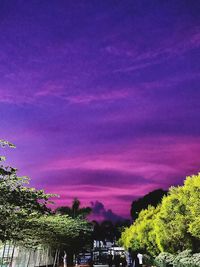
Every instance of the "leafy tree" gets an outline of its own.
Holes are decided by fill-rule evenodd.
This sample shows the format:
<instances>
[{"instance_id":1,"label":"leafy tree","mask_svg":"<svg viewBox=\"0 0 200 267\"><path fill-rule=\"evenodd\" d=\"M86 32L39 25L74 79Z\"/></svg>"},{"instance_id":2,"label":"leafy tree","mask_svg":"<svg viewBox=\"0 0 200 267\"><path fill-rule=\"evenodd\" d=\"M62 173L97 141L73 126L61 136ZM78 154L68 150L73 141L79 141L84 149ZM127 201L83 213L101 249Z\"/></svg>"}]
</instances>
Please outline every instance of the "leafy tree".
<instances>
[{"instance_id":1,"label":"leafy tree","mask_svg":"<svg viewBox=\"0 0 200 267\"><path fill-rule=\"evenodd\" d=\"M74 198L73 202L71 207L65 206L59 207L56 209L56 213L59 214L63 215L67 215L73 218L78 218L78 217L82 218L86 218L91 212L93 210L89 207L85 207L81 208L80 206L81 204L79 200L80 199Z\"/></svg>"},{"instance_id":2,"label":"leafy tree","mask_svg":"<svg viewBox=\"0 0 200 267\"><path fill-rule=\"evenodd\" d=\"M156 231L157 243L161 252L165 251L173 253L179 250L181 251L188 248L191 248L192 245L191 240L191 236L188 232L188 212L186 207L182 200L183 190L182 186L177 188L171 188L167 197L164 197L162 203L159 214L157 215L155 233Z\"/></svg>"},{"instance_id":3,"label":"leafy tree","mask_svg":"<svg viewBox=\"0 0 200 267\"><path fill-rule=\"evenodd\" d=\"M187 177L184 183L184 193L181 199L185 202L184 203L187 208L189 215L189 219L188 217L189 225L188 223L189 228L189 232L192 236L192 242L193 250L195 251L199 251L200 245L200 207L199 203L200 197L200 172L199 174L190 176Z\"/></svg>"},{"instance_id":4,"label":"leafy tree","mask_svg":"<svg viewBox=\"0 0 200 267\"><path fill-rule=\"evenodd\" d=\"M19 177L17 174L17 169L7 166L1 165L0 168L0 241L4 242L8 241L12 241L16 244L28 247L34 248L41 246L57 250L64 250L68 252L68 255L72 255L86 246L90 246L91 242L91 235L92 229L90 224L85 220L81 219L89 212L89 208L80 208L80 201L77 199L74 200L71 210L71 217L64 215L53 214L48 207L49 198L56 195L49 194L45 194L43 190L38 190L28 187L29 179L28 177ZM7 146L14 147L14 145L4 140L0 140L0 146L3 147ZM5 160L5 157L1 156L0 161ZM56 251L56 258L60 254Z\"/></svg>"},{"instance_id":5,"label":"leafy tree","mask_svg":"<svg viewBox=\"0 0 200 267\"><path fill-rule=\"evenodd\" d=\"M26 221L25 226L21 234L26 237L25 240L25 244L28 244L37 246L39 245L50 246L54 248L65 249L69 250L72 246L76 251L82 247L87 244L88 238L91 234L92 229L90 224L87 221L79 219L74 219L66 215L55 215L45 214L40 216L32 216Z\"/></svg>"},{"instance_id":6,"label":"leafy tree","mask_svg":"<svg viewBox=\"0 0 200 267\"><path fill-rule=\"evenodd\" d=\"M160 252L159 251L156 244L156 239L154 229L155 220L156 216L159 211L160 207L155 208L151 206L149 206L146 210L142 210L139 215L139 216L131 227L125 229L125 230L122 234L120 241L119 241L121 245L125 246L128 250L129 248L133 251L143 251L147 253L148 252L154 256L158 254Z\"/></svg>"},{"instance_id":7,"label":"leafy tree","mask_svg":"<svg viewBox=\"0 0 200 267\"><path fill-rule=\"evenodd\" d=\"M150 205L154 207L155 207L160 203L161 203L163 196L165 196L167 193L168 192L161 189L157 189L149 193L143 197L136 200L132 202L131 209L131 215L133 220L136 220L141 210L148 208L149 204Z\"/></svg>"},{"instance_id":8,"label":"leafy tree","mask_svg":"<svg viewBox=\"0 0 200 267\"><path fill-rule=\"evenodd\" d=\"M28 217L35 213L42 214L50 212L47 206L49 197L54 196L49 194L45 194L43 190L35 190L37 189L26 187L29 182L29 177L19 177L17 174L17 169L7 166L1 165L0 168L0 240L4 242L8 240L17 240L22 237L19 232L24 228L24 223ZM0 140L1 147L9 146L10 147L15 147L14 145L4 140ZM5 160L4 156L2 160Z\"/></svg>"},{"instance_id":9,"label":"leafy tree","mask_svg":"<svg viewBox=\"0 0 200 267\"><path fill-rule=\"evenodd\" d=\"M17 177L17 170L13 168L7 168L5 169L1 167L0 170L0 232L0 240L4 241L7 240L18 239L20 231L23 228L24 222L27 219L33 214L37 213L42 214L51 212L47 207L49 197L53 195L46 194L41 190L37 190L33 188L26 187L25 184L27 184L30 178L24 177Z\"/></svg>"},{"instance_id":10,"label":"leafy tree","mask_svg":"<svg viewBox=\"0 0 200 267\"><path fill-rule=\"evenodd\" d=\"M160 205L155 208L149 206L147 209L143 210L139 213L139 217L135 220L133 224L122 233L120 241L122 245L133 250L141 249L146 251L155 256L159 251L164 252L176 253L178 251L182 251L186 249L191 249L196 252L199 251L200 243L200 207L199 203L200 189L200 174L197 175L187 176L183 186L173 187L170 188L168 195L164 196Z\"/></svg>"},{"instance_id":11,"label":"leafy tree","mask_svg":"<svg viewBox=\"0 0 200 267\"><path fill-rule=\"evenodd\" d=\"M198 227L200 212L199 200L200 192L200 174L197 175L187 176L183 186L176 187L172 187L169 192L168 196L163 199L161 207L160 212L157 217L155 230L157 238L157 243L161 251L175 252L179 250L181 251L187 249L198 250L200 244L199 235L200 227Z\"/></svg>"}]
</instances>

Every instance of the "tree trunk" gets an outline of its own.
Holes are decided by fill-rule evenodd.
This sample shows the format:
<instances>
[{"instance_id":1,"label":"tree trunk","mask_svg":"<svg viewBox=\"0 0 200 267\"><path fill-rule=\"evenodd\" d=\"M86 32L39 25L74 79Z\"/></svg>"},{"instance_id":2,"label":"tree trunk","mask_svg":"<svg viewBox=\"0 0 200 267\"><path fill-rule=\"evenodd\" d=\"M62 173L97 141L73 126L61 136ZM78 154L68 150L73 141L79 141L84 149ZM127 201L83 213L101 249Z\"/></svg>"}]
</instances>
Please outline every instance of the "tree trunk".
<instances>
[{"instance_id":1,"label":"tree trunk","mask_svg":"<svg viewBox=\"0 0 200 267\"><path fill-rule=\"evenodd\" d=\"M38 266L40 266L41 258L41 250L39 250L40 252L39 253L39 257Z\"/></svg>"},{"instance_id":2,"label":"tree trunk","mask_svg":"<svg viewBox=\"0 0 200 267\"><path fill-rule=\"evenodd\" d=\"M7 254L7 258L9 258L10 250L10 243L12 242L9 242L8 245Z\"/></svg>"},{"instance_id":3,"label":"tree trunk","mask_svg":"<svg viewBox=\"0 0 200 267\"><path fill-rule=\"evenodd\" d=\"M46 259L46 267L48 267L48 258L49 252L49 248L47 248Z\"/></svg>"},{"instance_id":4,"label":"tree trunk","mask_svg":"<svg viewBox=\"0 0 200 267\"><path fill-rule=\"evenodd\" d=\"M58 250L57 248L55 254L54 258L53 267L57 266L56 265L57 258Z\"/></svg>"},{"instance_id":5,"label":"tree trunk","mask_svg":"<svg viewBox=\"0 0 200 267\"><path fill-rule=\"evenodd\" d=\"M64 254L63 261L64 267L67 267L67 255L65 251Z\"/></svg>"},{"instance_id":6,"label":"tree trunk","mask_svg":"<svg viewBox=\"0 0 200 267\"><path fill-rule=\"evenodd\" d=\"M37 262L37 259L36 254L37 256L36 251L38 250L34 249L33 254L33 260L34 266L35 266Z\"/></svg>"},{"instance_id":7,"label":"tree trunk","mask_svg":"<svg viewBox=\"0 0 200 267\"><path fill-rule=\"evenodd\" d=\"M27 267L29 266L31 255L31 249L28 257Z\"/></svg>"},{"instance_id":8,"label":"tree trunk","mask_svg":"<svg viewBox=\"0 0 200 267\"><path fill-rule=\"evenodd\" d=\"M10 267L12 267L12 264L15 250L15 242L13 245L12 255L11 256L11 260L9 266Z\"/></svg>"},{"instance_id":9,"label":"tree trunk","mask_svg":"<svg viewBox=\"0 0 200 267\"><path fill-rule=\"evenodd\" d=\"M3 261L5 253L6 243L7 242L5 242L2 255L1 266L0 267L4 266L3 265Z\"/></svg>"},{"instance_id":10,"label":"tree trunk","mask_svg":"<svg viewBox=\"0 0 200 267\"><path fill-rule=\"evenodd\" d=\"M59 260L60 254L60 250L58 250L57 259L57 266L59 266Z\"/></svg>"}]
</instances>

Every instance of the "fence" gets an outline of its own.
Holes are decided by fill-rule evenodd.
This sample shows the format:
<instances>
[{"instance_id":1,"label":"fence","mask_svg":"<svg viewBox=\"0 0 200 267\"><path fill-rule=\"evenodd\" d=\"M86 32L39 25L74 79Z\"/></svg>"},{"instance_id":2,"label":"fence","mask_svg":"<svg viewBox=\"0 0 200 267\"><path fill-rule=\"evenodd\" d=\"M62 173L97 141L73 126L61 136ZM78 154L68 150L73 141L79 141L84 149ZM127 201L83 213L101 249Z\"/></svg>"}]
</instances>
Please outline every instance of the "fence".
<instances>
[{"instance_id":1,"label":"fence","mask_svg":"<svg viewBox=\"0 0 200 267\"><path fill-rule=\"evenodd\" d=\"M5 243L7 244L2 244L0 247L0 267L29 267L56 266L57 264L57 258L59 257L54 258L56 257L58 253L53 251L49 248L45 248L39 247L36 249L29 249L21 247L17 247L14 245L10 243Z\"/></svg>"}]
</instances>

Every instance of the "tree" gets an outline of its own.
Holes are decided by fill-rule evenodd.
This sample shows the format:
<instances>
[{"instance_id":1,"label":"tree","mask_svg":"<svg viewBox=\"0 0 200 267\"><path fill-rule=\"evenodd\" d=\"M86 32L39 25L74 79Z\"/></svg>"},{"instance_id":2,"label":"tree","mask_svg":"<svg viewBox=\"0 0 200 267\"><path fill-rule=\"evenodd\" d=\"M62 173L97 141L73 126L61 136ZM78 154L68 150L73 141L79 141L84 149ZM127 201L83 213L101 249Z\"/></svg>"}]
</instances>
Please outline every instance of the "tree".
<instances>
[{"instance_id":1,"label":"tree","mask_svg":"<svg viewBox=\"0 0 200 267\"><path fill-rule=\"evenodd\" d=\"M89 210L86 208L80 208L80 201L76 199L74 200L71 211L71 216L54 214L48 207L48 203L52 203L49 198L57 195L45 194L43 190L38 190L28 187L29 179L28 177L19 177L17 174L17 169L7 166L1 165L0 168L0 241L6 243L7 240L24 247L33 248L40 246L51 248L57 251L62 249L68 251L69 255L72 255L81 249L91 244L91 234L92 230L91 226L87 221L82 219ZM14 147L14 145L6 141L0 139L0 146L5 147L5 146ZM1 156L0 161L5 160L5 157ZM60 254L56 252L56 258Z\"/></svg>"},{"instance_id":2,"label":"tree","mask_svg":"<svg viewBox=\"0 0 200 267\"><path fill-rule=\"evenodd\" d=\"M25 243L26 245L26 242L36 246L40 245L49 246L53 248L65 249L68 250L72 248L72 246L75 251L87 245L88 237L91 236L91 230L92 232L91 224L84 220L78 219L74 219L66 215L45 214L38 216L32 216L26 221L25 226L22 232L23 235L26 236Z\"/></svg>"},{"instance_id":3,"label":"tree","mask_svg":"<svg viewBox=\"0 0 200 267\"><path fill-rule=\"evenodd\" d=\"M81 203L80 203L79 199L75 198L74 199L71 207L65 206L58 207L55 212L57 213L55 214L67 215L73 218L78 218L78 217L82 218L86 218L91 212L93 210L89 207L86 207L80 208Z\"/></svg>"},{"instance_id":4,"label":"tree","mask_svg":"<svg viewBox=\"0 0 200 267\"><path fill-rule=\"evenodd\" d=\"M110 221L108 220L104 220L106 221L101 222L100 229L101 227L101 234L103 242L105 240L113 242L115 239L115 228L114 224Z\"/></svg>"},{"instance_id":5,"label":"tree","mask_svg":"<svg viewBox=\"0 0 200 267\"><path fill-rule=\"evenodd\" d=\"M19 177L17 174L17 169L12 167L1 165L0 168L0 240L4 242L10 240L14 240L16 241L22 238L20 233L24 226L24 223L31 214L40 214L49 213L50 211L47 207L48 202L50 197L55 195L45 194L43 190L35 190L37 189L26 187L29 182L29 178L24 176L25 177ZM0 140L1 147L9 146L10 147L15 147L14 145L4 140ZM5 157L1 157L1 160L5 160Z\"/></svg>"},{"instance_id":6,"label":"tree","mask_svg":"<svg viewBox=\"0 0 200 267\"><path fill-rule=\"evenodd\" d=\"M114 224L115 238L117 240L119 240L123 231L124 231L126 227L130 227L131 225L131 221L127 219L128 220L120 221L119 221Z\"/></svg>"},{"instance_id":7,"label":"tree","mask_svg":"<svg viewBox=\"0 0 200 267\"><path fill-rule=\"evenodd\" d=\"M194 251L199 251L200 243L200 207L199 203L200 197L200 172L196 175L188 176L184 182L184 187L183 185L184 191L184 195L183 193L182 199L184 203L187 208L189 216L188 220L189 222L188 226L189 226L188 232L192 235L192 246Z\"/></svg>"},{"instance_id":8,"label":"tree","mask_svg":"<svg viewBox=\"0 0 200 267\"><path fill-rule=\"evenodd\" d=\"M200 174L197 175L187 176L183 186L174 187L170 187L168 195L164 196L161 203L155 208L149 206L146 210L142 210L137 218L132 225L123 232L120 240L121 244L127 248L131 248L134 250L142 249L155 256L159 251L164 252L176 253L178 251L182 251L189 248L195 252L199 251L200 243L200 207L199 203L200 189Z\"/></svg>"},{"instance_id":9,"label":"tree","mask_svg":"<svg viewBox=\"0 0 200 267\"><path fill-rule=\"evenodd\" d=\"M123 232L120 240L119 243L128 249L130 248L133 251L142 251L146 253L149 253L154 256L158 254L159 252L158 247L157 249L155 234L154 230L155 224L155 220L156 216L159 211L160 207L155 208L151 206L147 206L149 207L146 210L142 210L139 215L138 217L131 227L125 229L125 231Z\"/></svg>"},{"instance_id":10,"label":"tree","mask_svg":"<svg viewBox=\"0 0 200 267\"><path fill-rule=\"evenodd\" d=\"M45 194L43 190L38 190L25 186L28 182L30 178L24 177L17 177L17 170L13 168L0 168L1 175L0 176L0 240L4 241L13 239L18 240L19 237L22 238L22 236L20 236L20 232L23 227L25 221L33 214L40 214L49 213L50 211L47 206L49 197L54 196L49 194Z\"/></svg>"},{"instance_id":11,"label":"tree","mask_svg":"<svg viewBox=\"0 0 200 267\"><path fill-rule=\"evenodd\" d=\"M161 203L163 196L167 195L167 191L165 191L161 189L157 189L149 193L141 198L138 199L132 202L131 209L131 216L133 220L136 220L141 210L148 208L149 204L150 205L154 207L155 207L160 203Z\"/></svg>"},{"instance_id":12,"label":"tree","mask_svg":"<svg viewBox=\"0 0 200 267\"><path fill-rule=\"evenodd\" d=\"M174 252L179 250L181 251L185 249L191 249L194 251L198 250L200 244L199 235L200 228L198 226L200 211L199 199L200 193L200 174L197 175L187 176L183 186L176 187L172 187L169 191L168 196L164 197L161 207L160 212L157 217L156 222L156 229L157 243L161 251Z\"/></svg>"},{"instance_id":13,"label":"tree","mask_svg":"<svg viewBox=\"0 0 200 267\"><path fill-rule=\"evenodd\" d=\"M56 262L60 255L66 251L68 263L71 265L73 264L73 255L86 248L91 248L92 243L91 241L92 229L91 224L84 220L76 218L74 219L67 215L45 214L44 215L36 216L29 217L29 219L25 221L24 227L21 233L23 237L18 244L24 247L35 248L42 246L46 251L54 251L54 262Z\"/></svg>"},{"instance_id":14,"label":"tree","mask_svg":"<svg viewBox=\"0 0 200 267\"><path fill-rule=\"evenodd\" d=\"M183 194L183 187L174 188L176 187L170 189L167 197L164 197L162 203L159 214L157 215L156 222L156 226L155 228L157 244L161 252L165 251L173 253L179 250L181 251L188 248L191 248L191 235L188 234L188 216L186 207L182 201L181 197Z\"/></svg>"}]
</instances>

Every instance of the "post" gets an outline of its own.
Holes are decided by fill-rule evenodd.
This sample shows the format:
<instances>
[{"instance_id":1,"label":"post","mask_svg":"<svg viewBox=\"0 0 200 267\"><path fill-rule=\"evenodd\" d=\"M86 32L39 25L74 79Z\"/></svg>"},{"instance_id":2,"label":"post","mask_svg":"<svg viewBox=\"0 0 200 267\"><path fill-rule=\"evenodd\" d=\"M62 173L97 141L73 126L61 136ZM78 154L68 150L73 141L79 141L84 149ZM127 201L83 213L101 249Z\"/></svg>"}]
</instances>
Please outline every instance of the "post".
<instances>
[{"instance_id":1,"label":"post","mask_svg":"<svg viewBox=\"0 0 200 267\"><path fill-rule=\"evenodd\" d=\"M1 266L0 267L4 266L3 265L3 261L5 253L6 243L7 242L5 242L2 255Z\"/></svg>"},{"instance_id":2,"label":"post","mask_svg":"<svg viewBox=\"0 0 200 267\"><path fill-rule=\"evenodd\" d=\"M39 251L39 259L38 264L40 267L41 257L41 249L37 251Z\"/></svg>"},{"instance_id":3,"label":"post","mask_svg":"<svg viewBox=\"0 0 200 267\"><path fill-rule=\"evenodd\" d=\"M27 267L29 266L31 255L31 249L28 257Z\"/></svg>"},{"instance_id":4,"label":"post","mask_svg":"<svg viewBox=\"0 0 200 267\"><path fill-rule=\"evenodd\" d=\"M48 267L48 258L49 252L49 248L47 248L46 261L46 267Z\"/></svg>"},{"instance_id":5,"label":"post","mask_svg":"<svg viewBox=\"0 0 200 267\"><path fill-rule=\"evenodd\" d=\"M56 263L58 250L57 248L55 253L53 267L57 266L56 265Z\"/></svg>"},{"instance_id":6,"label":"post","mask_svg":"<svg viewBox=\"0 0 200 267\"><path fill-rule=\"evenodd\" d=\"M12 264L15 250L15 242L13 245L12 255L11 256L11 260L9 266L12 267Z\"/></svg>"},{"instance_id":7,"label":"post","mask_svg":"<svg viewBox=\"0 0 200 267\"><path fill-rule=\"evenodd\" d=\"M64 255L63 259L64 267L67 267L67 254L64 250Z\"/></svg>"},{"instance_id":8,"label":"post","mask_svg":"<svg viewBox=\"0 0 200 267\"><path fill-rule=\"evenodd\" d=\"M60 250L58 250L57 262L57 266L59 266L59 262Z\"/></svg>"}]
</instances>

